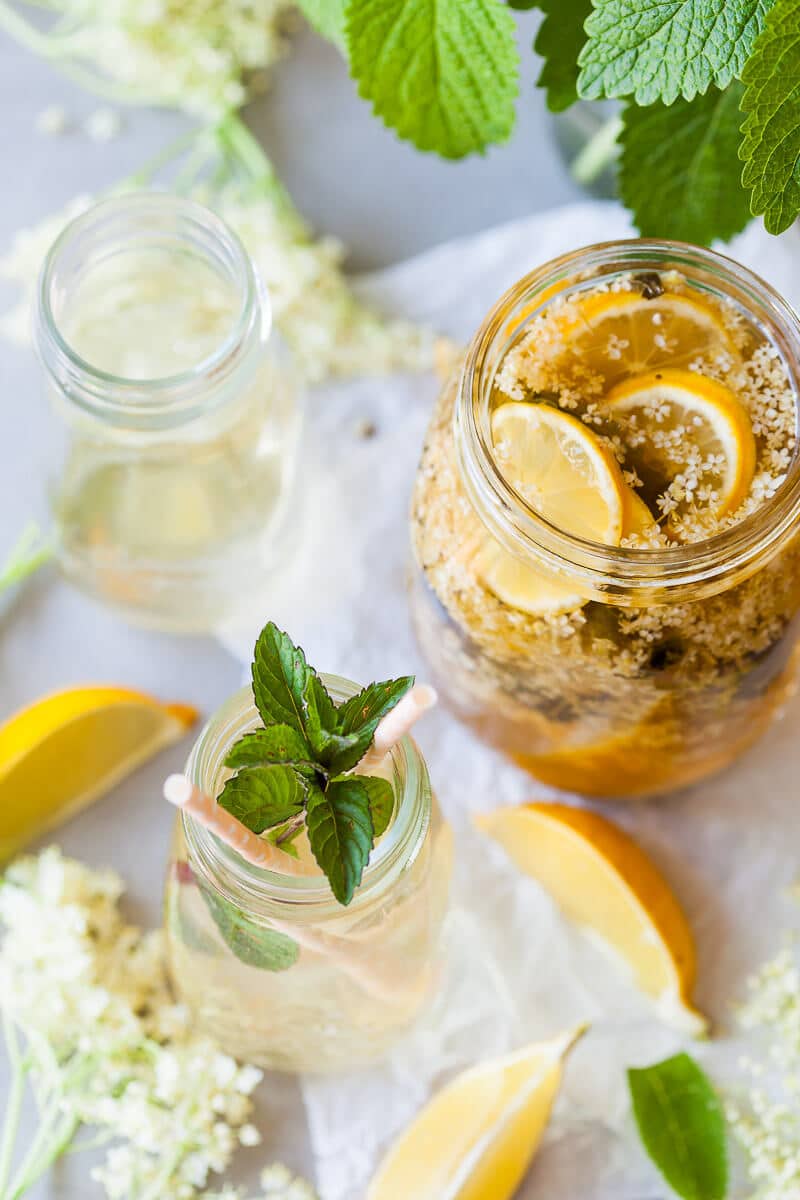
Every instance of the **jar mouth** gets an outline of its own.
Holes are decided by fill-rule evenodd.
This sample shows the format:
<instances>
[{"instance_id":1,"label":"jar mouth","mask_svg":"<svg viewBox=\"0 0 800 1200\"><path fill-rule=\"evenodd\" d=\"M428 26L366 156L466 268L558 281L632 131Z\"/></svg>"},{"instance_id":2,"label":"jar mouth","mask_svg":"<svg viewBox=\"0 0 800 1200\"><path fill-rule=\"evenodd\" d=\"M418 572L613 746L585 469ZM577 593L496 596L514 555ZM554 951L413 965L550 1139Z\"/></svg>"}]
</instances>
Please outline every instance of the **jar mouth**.
<instances>
[{"instance_id":1,"label":"jar mouth","mask_svg":"<svg viewBox=\"0 0 800 1200\"><path fill-rule=\"evenodd\" d=\"M36 339L44 366L63 394L81 408L116 424L134 424L140 428L163 428L183 421L207 409L209 385L219 392L239 367L252 342L265 342L270 333L271 311L268 294L238 236L220 217L199 203L164 192L130 193L102 201L67 224L50 248L39 276L36 311ZM122 252L122 248L191 254L234 289L241 302L215 348L186 368L159 376L134 378L109 371L84 358L60 328L59 309L74 288L78 274L84 282L90 273Z\"/></svg>"},{"instance_id":2,"label":"jar mouth","mask_svg":"<svg viewBox=\"0 0 800 1200\"><path fill-rule=\"evenodd\" d=\"M405 736L390 753L392 784L395 796L395 811L392 823L373 850L351 904L345 908L336 901L325 875L290 875L253 866L211 832L183 812L181 817L190 855L206 876L206 881L238 905L246 896L248 910L268 917L288 904L314 917L351 913L366 900L371 902L392 877L393 867L410 865L422 845L430 823L431 791L426 765L412 738ZM241 735L262 724L249 685L232 695L204 728L187 761L186 773L195 785L212 795L217 796L227 751ZM321 679L335 701L340 702L358 693L361 688L350 680L321 673Z\"/></svg>"},{"instance_id":3,"label":"jar mouth","mask_svg":"<svg viewBox=\"0 0 800 1200\"><path fill-rule=\"evenodd\" d=\"M786 477L768 502L733 526L702 541L660 549L607 546L578 537L552 524L525 500L501 473L496 461L491 437L489 394L498 366L523 324L540 315L559 288L575 282L576 272L584 272L588 286L616 272L675 269L685 272L690 283L735 299L768 331L781 354L794 392L797 411L800 394L797 366L800 326L796 313L770 285L731 258L692 245L659 240L630 239L590 246L568 253L534 270L509 289L493 307L469 346L460 381L454 416L454 432L461 473L468 495L492 537L521 560L533 557L554 573L579 581L590 597L635 605L668 589L671 600L715 594L737 573L751 574L772 557L800 525L800 450L796 447Z\"/></svg>"}]
</instances>

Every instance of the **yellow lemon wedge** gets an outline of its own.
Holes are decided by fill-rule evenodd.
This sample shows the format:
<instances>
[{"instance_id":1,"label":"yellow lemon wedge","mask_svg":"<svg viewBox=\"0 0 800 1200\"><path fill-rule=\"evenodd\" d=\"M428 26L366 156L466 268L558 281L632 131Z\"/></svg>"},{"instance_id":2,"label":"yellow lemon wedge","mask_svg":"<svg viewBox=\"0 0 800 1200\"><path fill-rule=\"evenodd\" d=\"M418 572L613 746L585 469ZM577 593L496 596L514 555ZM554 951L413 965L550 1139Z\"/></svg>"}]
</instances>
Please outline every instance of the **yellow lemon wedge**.
<instances>
[{"instance_id":1,"label":"yellow lemon wedge","mask_svg":"<svg viewBox=\"0 0 800 1200\"><path fill-rule=\"evenodd\" d=\"M558 408L542 403L508 402L497 408L492 416L492 436L498 465L505 478L542 517L561 530L587 540L612 545L619 544L623 520L623 479L617 463L589 428L581 421Z\"/></svg>"},{"instance_id":2,"label":"yellow lemon wedge","mask_svg":"<svg viewBox=\"0 0 800 1200\"><path fill-rule=\"evenodd\" d=\"M540 1145L560 1084L565 1056L586 1029L582 1027L546 1042L531 1045L509 1056L479 1065L460 1074L431 1100L387 1154L369 1188L366 1200L511 1200Z\"/></svg>"},{"instance_id":3,"label":"yellow lemon wedge","mask_svg":"<svg viewBox=\"0 0 800 1200\"><path fill-rule=\"evenodd\" d=\"M191 706L163 704L143 693L116 687L98 686L71 689L47 696L11 717L0 728L0 862L5 861L26 843L64 821L113 787L117 782L164 747L179 740L196 720L197 712Z\"/></svg>"},{"instance_id":4,"label":"yellow lemon wedge","mask_svg":"<svg viewBox=\"0 0 800 1200\"><path fill-rule=\"evenodd\" d=\"M693 1008L690 999L696 976L696 956L693 936L685 915L664 877L636 842L614 824L593 812L557 803L534 803L515 808L503 808L476 818L477 826L502 845L515 864L526 874L540 881L569 919L597 934L631 969L639 989L653 1000L662 1019L682 1032L698 1037L707 1031L707 1020Z\"/></svg>"},{"instance_id":5,"label":"yellow lemon wedge","mask_svg":"<svg viewBox=\"0 0 800 1200\"><path fill-rule=\"evenodd\" d=\"M735 360L739 355L717 309L698 297L666 292L649 299L640 291L624 290L616 292L594 292L572 302L564 312L563 333L571 354L581 357L594 369L600 371L608 383L625 376L640 373L662 365L685 366L703 357L722 354Z\"/></svg>"},{"instance_id":6,"label":"yellow lemon wedge","mask_svg":"<svg viewBox=\"0 0 800 1200\"><path fill-rule=\"evenodd\" d=\"M679 474L686 479L684 497L678 501L677 512L706 507L719 517L736 510L745 498L753 478L756 460L756 444L748 412L730 389L717 381L697 373L673 368L666 368L629 379L610 390L603 403L606 411L618 420L625 420L629 440L632 431L641 435L641 444L638 451L645 468L652 470L662 483L668 483ZM695 486L690 485L690 475L696 476Z\"/></svg>"}]
</instances>

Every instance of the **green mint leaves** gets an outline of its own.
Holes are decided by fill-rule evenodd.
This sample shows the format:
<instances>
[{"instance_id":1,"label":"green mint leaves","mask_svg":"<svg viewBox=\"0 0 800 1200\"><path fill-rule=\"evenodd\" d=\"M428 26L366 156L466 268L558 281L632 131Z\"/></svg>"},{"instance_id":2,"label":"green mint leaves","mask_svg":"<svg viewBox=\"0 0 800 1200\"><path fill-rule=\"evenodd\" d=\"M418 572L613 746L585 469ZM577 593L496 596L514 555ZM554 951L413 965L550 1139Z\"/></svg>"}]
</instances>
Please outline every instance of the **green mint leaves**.
<instances>
[{"instance_id":1,"label":"green mint leaves","mask_svg":"<svg viewBox=\"0 0 800 1200\"><path fill-rule=\"evenodd\" d=\"M639 0L594 0L594 10L586 22L587 43L580 54L579 92L585 98L634 96L637 103L646 106L659 98L669 105L680 96L687 100L705 92L712 83L723 88L740 73L764 22L770 0L662 0L643 6Z\"/></svg>"},{"instance_id":2,"label":"green mint leaves","mask_svg":"<svg viewBox=\"0 0 800 1200\"><path fill-rule=\"evenodd\" d=\"M345 0L346 41L351 70L361 96L370 102L377 117L422 151L434 151L447 158L459 158L508 139L515 121L515 101L519 88L519 59L515 40L513 17L501 0Z\"/></svg>"},{"instance_id":3,"label":"green mint leaves","mask_svg":"<svg viewBox=\"0 0 800 1200\"><path fill-rule=\"evenodd\" d=\"M645 1149L671 1188L684 1200L724 1200L728 1185L728 1168L724 1117L718 1097L704 1072L689 1055L682 1053L652 1066L628 1071L628 1080L636 1122Z\"/></svg>"},{"instance_id":4,"label":"green mint leaves","mask_svg":"<svg viewBox=\"0 0 800 1200\"><path fill-rule=\"evenodd\" d=\"M763 214L766 228L775 235L788 228L800 211L800 0L778 0L768 15L765 26L741 75L746 87L741 109L746 115L740 154L744 161L743 184L752 189L751 211L757 215Z\"/></svg>"},{"instance_id":5,"label":"green mint leaves","mask_svg":"<svg viewBox=\"0 0 800 1200\"><path fill-rule=\"evenodd\" d=\"M718 237L728 239L744 228L751 216L747 194L740 185L740 165L738 157L741 87L737 82L722 92L714 88L690 102L680 99L668 106L660 102L643 108L630 104L625 111L619 179L621 198L632 211L641 234L705 244Z\"/></svg>"},{"instance_id":6,"label":"green mint leaves","mask_svg":"<svg viewBox=\"0 0 800 1200\"><path fill-rule=\"evenodd\" d=\"M289 853L297 854L293 844L305 825L311 850L340 904L349 904L359 884L376 839L386 831L394 810L394 793L388 781L377 777L348 775L368 751L378 724L413 686L413 676L374 683L338 706L298 646L271 622L257 639L252 669L253 696L264 727L243 736L230 750L225 764L237 772L225 785L217 802L255 833L263 835Z\"/></svg>"}]
</instances>

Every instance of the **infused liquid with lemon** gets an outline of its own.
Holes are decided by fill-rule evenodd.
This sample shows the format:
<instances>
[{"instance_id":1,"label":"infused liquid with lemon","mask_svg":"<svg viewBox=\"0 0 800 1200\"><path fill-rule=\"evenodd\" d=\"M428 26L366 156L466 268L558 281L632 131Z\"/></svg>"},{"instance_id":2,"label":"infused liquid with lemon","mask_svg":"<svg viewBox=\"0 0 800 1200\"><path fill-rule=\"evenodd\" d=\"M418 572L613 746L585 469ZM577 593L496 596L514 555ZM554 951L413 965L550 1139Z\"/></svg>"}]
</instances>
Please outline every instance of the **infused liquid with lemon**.
<instances>
[{"instance_id":1,"label":"infused liquid with lemon","mask_svg":"<svg viewBox=\"0 0 800 1200\"><path fill-rule=\"evenodd\" d=\"M791 685L800 578L798 545L796 319L759 280L712 253L635 242L581 252L534 274L505 297L476 336L463 371L443 392L424 449L413 501L413 541L419 569L412 598L417 633L445 697L475 728L550 785L595 795L641 795L682 786L726 764L761 731Z\"/></svg>"}]
</instances>

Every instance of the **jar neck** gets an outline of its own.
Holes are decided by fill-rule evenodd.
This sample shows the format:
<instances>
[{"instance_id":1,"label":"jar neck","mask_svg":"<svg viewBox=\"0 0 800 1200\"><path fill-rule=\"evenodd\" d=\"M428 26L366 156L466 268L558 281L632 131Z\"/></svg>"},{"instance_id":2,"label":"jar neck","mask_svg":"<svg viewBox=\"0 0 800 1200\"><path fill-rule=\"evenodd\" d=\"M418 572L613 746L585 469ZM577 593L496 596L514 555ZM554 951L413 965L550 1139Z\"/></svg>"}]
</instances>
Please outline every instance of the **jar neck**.
<instances>
[{"instance_id":1,"label":"jar neck","mask_svg":"<svg viewBox=\"0 0 800 1200\"><path fill-rule=\"evenodd\" d=\"M406 736L391 752L389 778L395 797L394 815L391 824L374 849L355 896L345 910L335 899L325 875L287 875L253 866L204 827L185 814L181 815L190 863L227 900L251 914L267 918L291 915L291 919L312 922L355 912L379 900L417 856L425 840L431 820L431 790L427 767L414 742ZM201 734L188 759L186 772L195 785L211 796L218 796L226 776L225 760L230 748L241 736L262 724L249 686L234 694L213 716ZM356 683L334 676L320 676L337 704L360 691Z\"/></svg>"},{"instance_id":2,"label":"jar neck","mask_svg":"<svg viewBox=\"0 0 800 1200\"><path fill-rule=\"evenodd\" d=\"M626 606L697 599L720 592L764 565L797 530L800 522L800 465L797 454L774 497L740 523L705 541L666 549L633 549L603 546L571 535L548 522L514 490L497 466L490 429L492 390L499 365L508 350L559 293L596 284L630 272L677 270L695 288L734 301L760 325L780 352L797 399L800 328L796 314L770 286L738 263L714 252L679 243L633 239L589 247L555 259L521 279L495 305L471 342L459 383L454 416L456 448L463 482L471 503L492 537L511 553L578 584L587 597Z\"/></svg>"},{"instance_id":3,"label":"jar neck","mask_svg":"<svg viewBox=\"0 0 800 1200\"><path fill-rule=\"evenodd\" d=\"M35 317L35 340L44 369L61 396L75 409L107 425L142 431L172 429L215 409L240 392L255 372L270 332L271 316L268 296L240 240L217 215L197 203L166 194L140 193L117 197L98 204L69 224L51 247L40 274ZM152 252L168 258L177 273L190 262L226 287L232 298L231 317L219 340L201 359L176 372L147 378L132 378L95 365L79 353L64 325L74 311L78 293L111 266L124 272L125 255L141 255ZM136 337L124 312L118 318L119 338ZM169 304L169 283L167 279L163 303ZM104 319L114 321L113 309Z\"/></svg>"}]
</instances>

